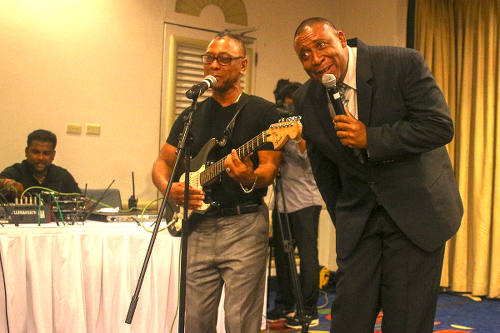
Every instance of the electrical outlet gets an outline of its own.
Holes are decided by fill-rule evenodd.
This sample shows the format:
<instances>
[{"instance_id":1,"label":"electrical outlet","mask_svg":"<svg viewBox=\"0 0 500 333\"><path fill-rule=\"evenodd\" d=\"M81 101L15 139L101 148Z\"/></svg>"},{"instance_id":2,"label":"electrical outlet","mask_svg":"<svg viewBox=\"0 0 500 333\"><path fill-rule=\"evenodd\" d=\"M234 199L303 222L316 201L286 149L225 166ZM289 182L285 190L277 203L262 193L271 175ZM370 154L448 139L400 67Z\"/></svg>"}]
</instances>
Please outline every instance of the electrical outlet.
<instances>
[{"instance_id":1,"label":"electrical outlet","mask_svg":"<svg viewBox=\"0 0 500 333\"><path fill-rule=\"evenodd\" d=\"M69 134L76 134L80 135L81 134L82 126L80 123L68 123L66 132Z\"/></svg>"},{"instance_id":2,"label":"electrical outlet","mask_svg":"<svg viewBox=\"0 0 500 333\"><path fill-rule=\"evenodd\" d=\"M86 126L86 134L89 135L100 135L101 125L99 124L93 124L87 123Z\"/></svg>"}]
</instances>

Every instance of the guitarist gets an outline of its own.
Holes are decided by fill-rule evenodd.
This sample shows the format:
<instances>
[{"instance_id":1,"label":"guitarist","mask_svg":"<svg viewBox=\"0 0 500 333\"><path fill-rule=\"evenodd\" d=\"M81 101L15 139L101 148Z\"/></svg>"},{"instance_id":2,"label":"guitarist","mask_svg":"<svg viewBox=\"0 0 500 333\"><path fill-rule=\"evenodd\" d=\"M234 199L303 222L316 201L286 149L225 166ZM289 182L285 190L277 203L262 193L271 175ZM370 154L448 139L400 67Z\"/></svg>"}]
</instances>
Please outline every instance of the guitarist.
<instances>
[{"instance_id":1,"label":"guitarist","mask_svg":"<svg viewBox=\"0 0 500 333\"><path fill-rule=\"evenodd\" d=\"M225 322L227 331L243 333L260 332L263 305L268 241L268 210L262 199L275 176L280 159L280 152L271 150L265 146L250 156L239 158L235 149L265 130L280 118L274 104L261 98L243 93L240 80L247 68L244 45L241 39L228 33L221 33L210 42L202 59L205 75L212 75L217 78L212 97L202 102L193 116L191 154L196 156L204 144L212 138L223 141L209 152L208 160L217 161L226 157L224 164L225 172L212 184L204 189L190 188L189 207L194 210L200 208L203 200L213 203L204 214L194 213L189 216L187 230L188 234L185 332L196 333L216 332L218 306L223 284L225 288ZM174 164L179 135L182 131L185 111L176 120L153 166L152 179L157 188L164 193ZM184 203L184 182L174 182L168 198L181 207ZM234 127L228 126L234 117Z\"/></svg>"}]
</instances>

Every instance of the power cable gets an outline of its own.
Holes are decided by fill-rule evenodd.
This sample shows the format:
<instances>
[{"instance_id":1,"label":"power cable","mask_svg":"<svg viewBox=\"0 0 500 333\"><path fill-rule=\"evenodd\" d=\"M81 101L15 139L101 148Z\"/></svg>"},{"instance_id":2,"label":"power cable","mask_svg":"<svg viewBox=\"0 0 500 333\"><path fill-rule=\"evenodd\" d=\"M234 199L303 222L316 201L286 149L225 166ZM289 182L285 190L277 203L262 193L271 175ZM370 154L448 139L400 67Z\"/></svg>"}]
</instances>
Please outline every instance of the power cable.
<instances>
[{"instance_id":1,"label":"power cable","mask_svg":"<svg viewBox=\"0 0 500 333\"><path fill-rule=\"evenodd\" d=\"M9 320L8 315L7 292L5 280L5 276L2 258L1 254L1 250L0 252L0 265L2 276L3 285L4 289L5 301L5 314L6 320L7 332L10 333Z\"/></svg>"}]
</instances>

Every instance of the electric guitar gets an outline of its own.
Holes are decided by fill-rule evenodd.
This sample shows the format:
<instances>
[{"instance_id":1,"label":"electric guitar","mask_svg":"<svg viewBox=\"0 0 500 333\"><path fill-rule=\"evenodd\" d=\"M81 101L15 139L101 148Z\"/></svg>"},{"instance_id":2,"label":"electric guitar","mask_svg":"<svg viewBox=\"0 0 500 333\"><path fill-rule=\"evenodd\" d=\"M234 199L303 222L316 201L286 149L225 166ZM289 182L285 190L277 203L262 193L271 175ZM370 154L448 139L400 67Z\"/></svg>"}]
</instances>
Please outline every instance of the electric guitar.
<instances>
[{"instance_id":1,"label":"electric guitar","mask_svg":"<svg viewBox=\"0 0 500 333\"><path fill-rule=\"evenodd\" d=\"M302 127L298 117L290 117L273 124L266 130L262 132L235 150L238 156L242 160L263 145L268 142L272 143L274 149L277 150L283 147L290 137L293 139L301 135ZM194 171L189 172L189 185L197 189L201 189L215 180L217 176L225 171L224 164L226 157L223 158L212 164L207 165L207 156L214 146L217 145L217 140L214 137L205 144L195 158L191 159L190 164L190 169ZM174 204L170 204L171 207L177 207L174 212L172 219L167 225L168 230L172 236L180 236L182 227L183 207L178 207ZM195 211L199 214L206 213L211 203L203 202L201 207L195 210L188 210L188 217ZM185 182L185 172L179 178L179 182Z\"/></svg>"}]
</instances>

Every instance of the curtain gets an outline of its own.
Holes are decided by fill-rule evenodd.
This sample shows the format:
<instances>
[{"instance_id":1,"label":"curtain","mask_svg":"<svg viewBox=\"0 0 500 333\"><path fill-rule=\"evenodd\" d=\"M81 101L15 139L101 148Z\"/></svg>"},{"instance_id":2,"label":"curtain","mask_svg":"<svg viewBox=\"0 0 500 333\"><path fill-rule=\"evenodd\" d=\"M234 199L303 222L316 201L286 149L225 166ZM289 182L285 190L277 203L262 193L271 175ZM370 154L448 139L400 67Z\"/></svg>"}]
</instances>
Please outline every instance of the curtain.
<instances>
[{"instance_id":1,"label":"curtain","mask_svg":"<svg viewBox=\"0 0 500 333\"><path fill-rule=\"evenodd\" d=\"M416 0L415 15L415 48L423 54L446 98L455 124L455 139L449 144L448 149L464 204L464 215L459 232L447 243L441 285L452 291L469 293L475 296L485 296L493 298L500 298L500 105L500 50L499 46L500 34L499 22L500 0Z\"/></svg>"}]
</instances>

